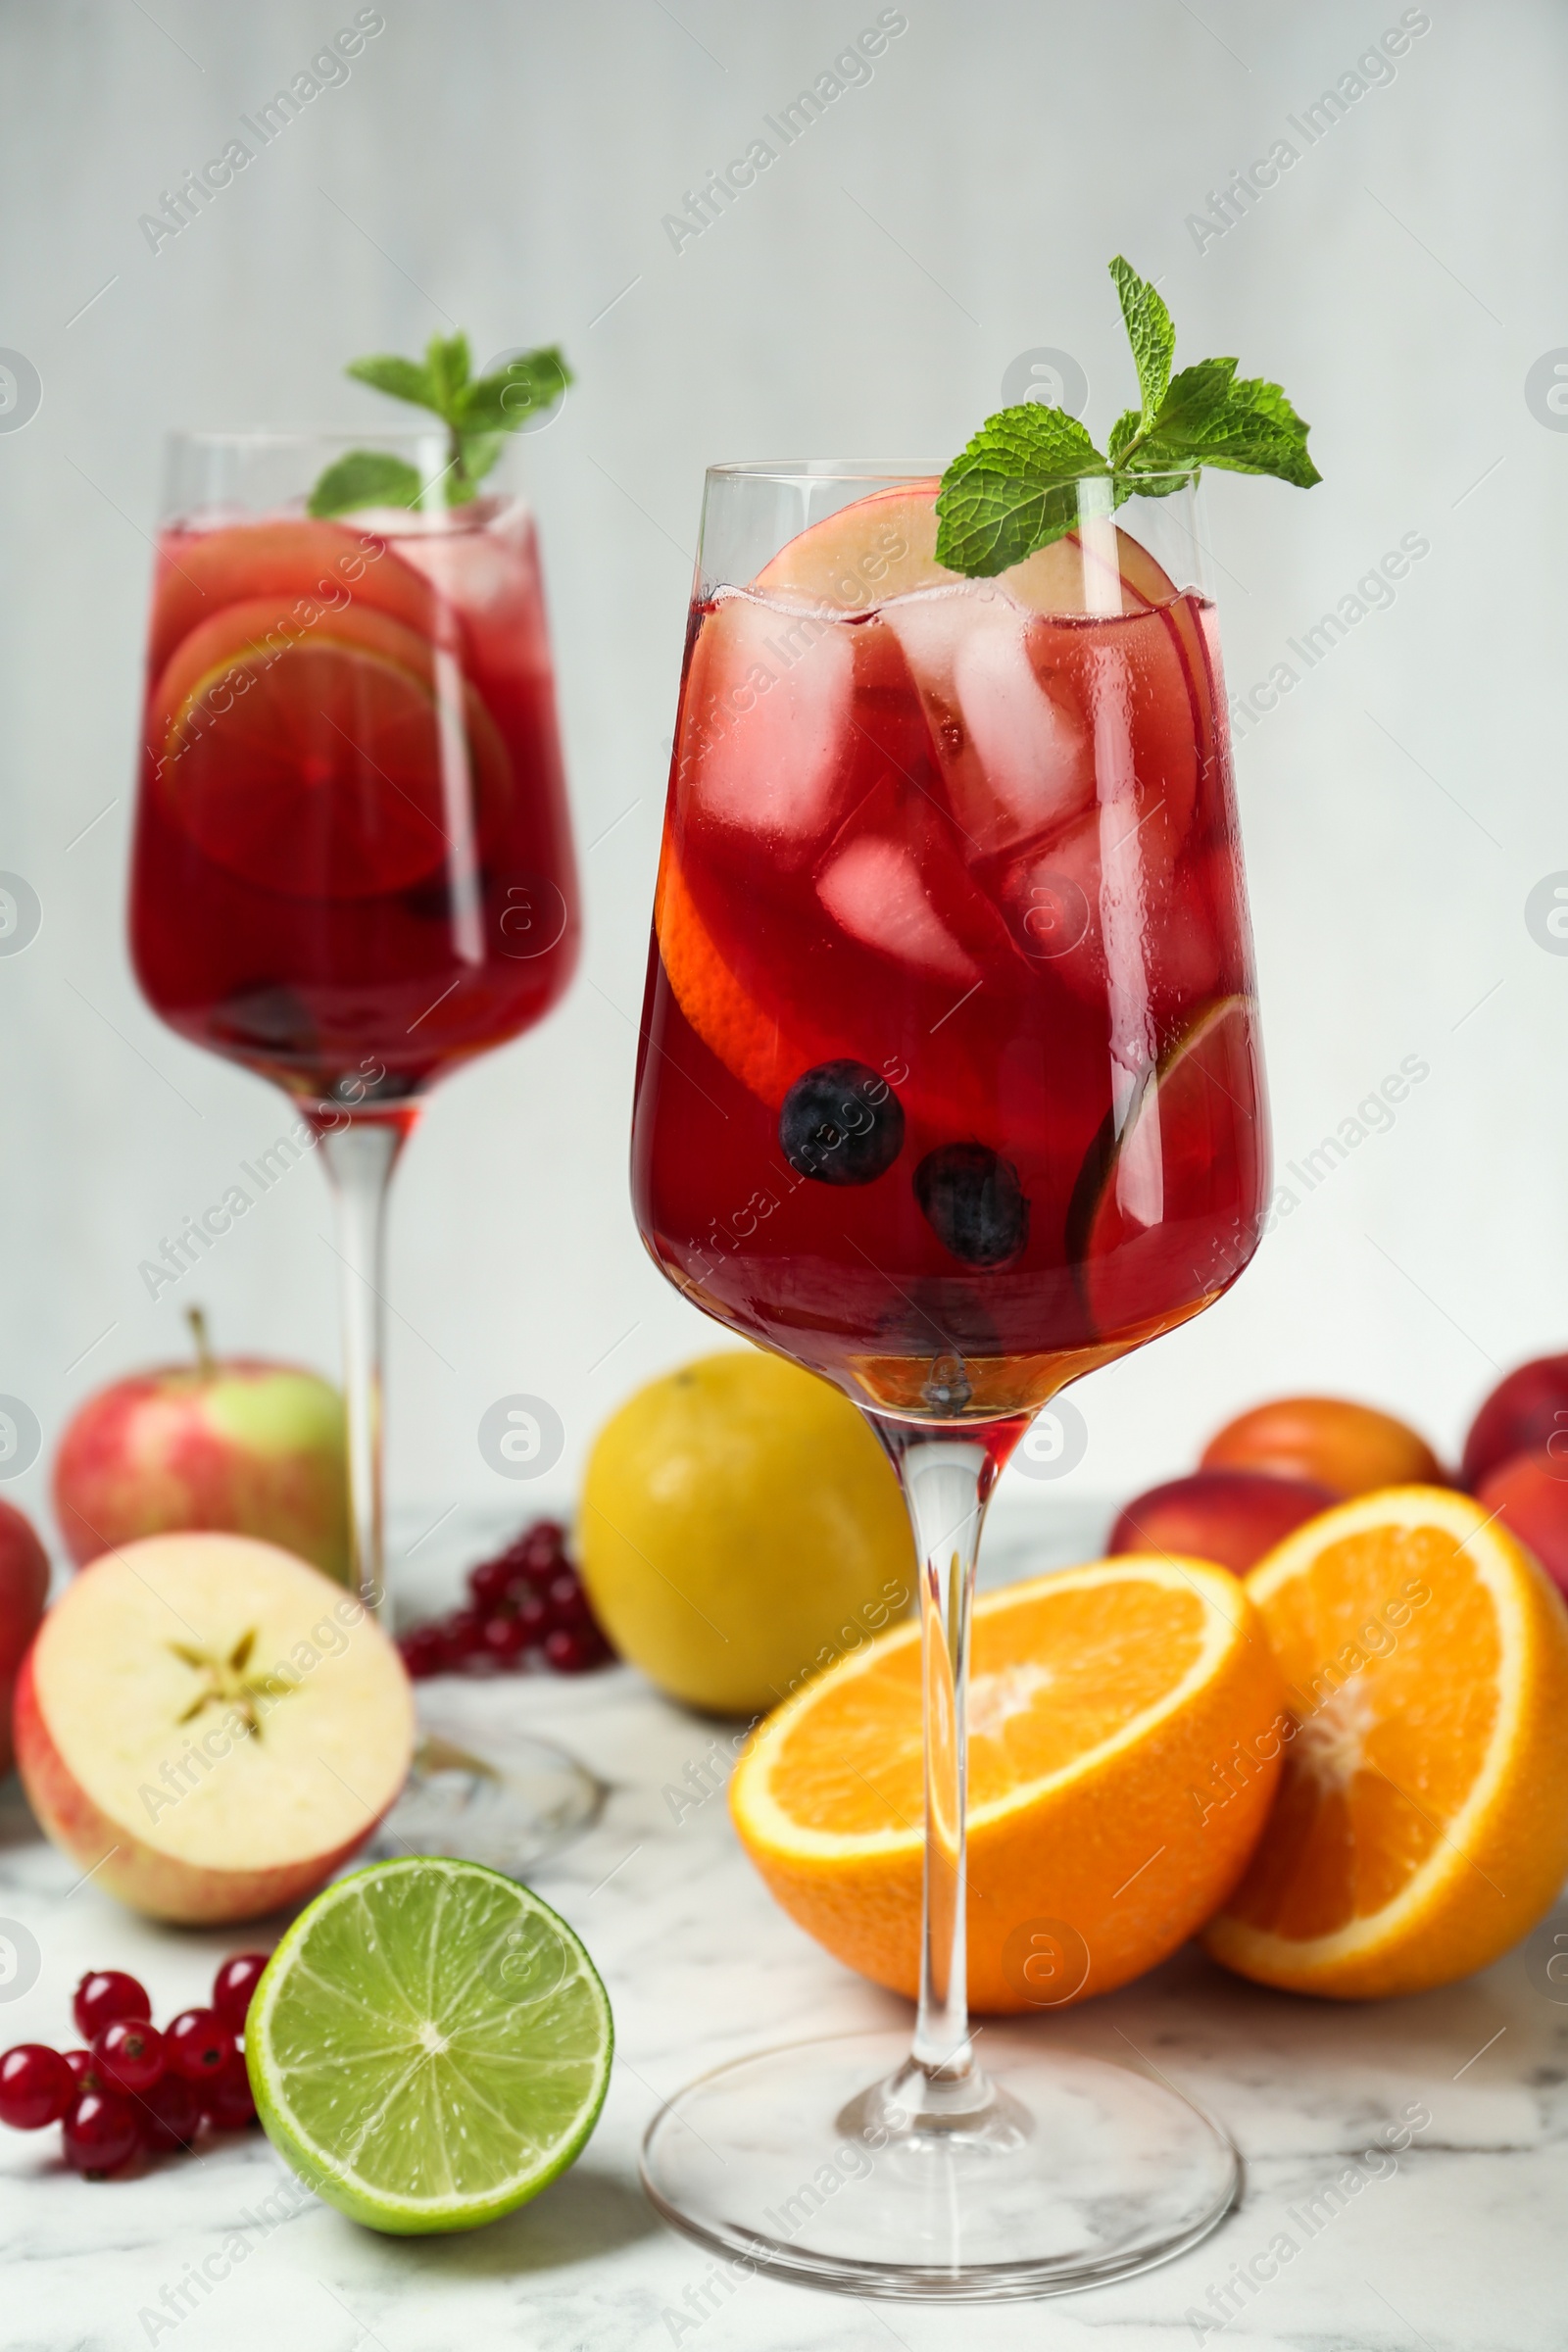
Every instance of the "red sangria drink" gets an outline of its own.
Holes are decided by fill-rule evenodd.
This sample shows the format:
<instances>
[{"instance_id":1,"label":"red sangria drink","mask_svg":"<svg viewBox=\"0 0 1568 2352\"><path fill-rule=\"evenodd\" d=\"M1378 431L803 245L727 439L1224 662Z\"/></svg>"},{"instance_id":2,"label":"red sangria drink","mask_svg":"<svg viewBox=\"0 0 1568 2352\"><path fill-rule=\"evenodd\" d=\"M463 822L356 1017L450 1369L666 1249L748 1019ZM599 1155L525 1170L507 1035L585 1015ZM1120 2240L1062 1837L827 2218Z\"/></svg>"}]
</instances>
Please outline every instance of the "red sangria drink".
<instances>
[{"instance_id":1,"label":"red sangria drink","mask_svg":"<svg viewBox=\"0 0 1568 2352\"><path fill-rule=\"evenodd\" d=\"M355 1584L368 1606L384 1605L381 1463L385 1195L394 1163L435 1077L532 1027L564 993L578 954L580 920L534 523L502 466L511 436L558 402L570 374L556 349L521 354L475 379L462 334L433 340L421 363L383 356L354 363L347 372L429 414L422 428L359 438L309 432L174 435L155 564L129 921L134 969L152 1008L183 1037L275 1081L298 1106L297 1140L318 1143L337 1206Z\"/></svg>"},{"instance_id":2,"label":"red sangria drink","mask_svg":"<svg viewBox=\"0 0 1568 2352\"><path fill-rule=\"evenodd\" d=\"M1072 1378L1194 1315L1234 1282L1255 1249L1268 1179L1252 970L1212 607L1155 560L1152 539L1180 537L1169 507L1139 501L1145 538L1097 513L997 578L960 578L937 563L934 479L840 485L843 499L745 579L705 578L692 610L660 877L634 1135L634 1198L643 1234L664 1272L711 1314L819 1371L874 1411L952 1422L1027 1414Z\"/></svg>"},{"instance_id":3,"label":"red sangria drink","mask_svg":"<svg viewBox=\"0 0 1568 2352\"><path fill-rule=\"evenodd\" d=\"M1220 357L1174 372L1175 330L1160 294L1119 256L1111 265L1140 392L1098 448L1080 419L1025 403L989 416L945 471L824 463L710 469L657 890L632 1142L635 1213L659 1268L710 1315L834 1382L862 1409L901 1480L919 1570L922 1825L897 1807L865 1837L921 1896L918 1943L883 1981L918 1985L913 2031L826 2037L729 2061L662 2103L643 2141L643 2183L665 2218L731 2261L848 2293L977 2300L1070 2291L1166 2260L1216 2228L1238 2194L1241 2160L1227 2136L1169 2083L992 2017L981 2044L968 2020L970 1927L1018 1953L1089 1947L1024 1888L969 1881L968 1678L976 1559L988 1498L1036 1411L1069 1382L1184 1322L1226 1292L1256 1249L1267 1184L1266 1119L1217 633L1202 588L1195 494L1205 466L1314 483L1306 427L1278 386ZM785 1701L783 1741L794 1705L832 1704L849 1768L868 1790L890 1718L858 1703L880 1670L864 1658L837 1689ZM858 1852L826 1788L814 1788L787 1847L817 1867ZM1139 1702L1110 1641L1103 1736L1109 1753ZM855 2185L804 2211L800 2182L846 2180ZM1005 1743L1006 1696L983 1735ZM1002 2007L1037 2004L1022 1976Z\"/></svg>"},{"instance_id":4,"label":"red sangria drink","mask_svg":"<svg viewBox=\"0 0 1568 2352\"><path fill-rule=\"evenodd\" d=\"M405 1104L440 1072L531 1027L564 992L578 952L579 917L534 527L520 500L482 495L431 513L379 508L319 520L294 507L179 514L160 534L154 581L130 925L136 973L154 1009L185 1037L270 1076L302 1100Z\"/></svg>"}]
</instances>

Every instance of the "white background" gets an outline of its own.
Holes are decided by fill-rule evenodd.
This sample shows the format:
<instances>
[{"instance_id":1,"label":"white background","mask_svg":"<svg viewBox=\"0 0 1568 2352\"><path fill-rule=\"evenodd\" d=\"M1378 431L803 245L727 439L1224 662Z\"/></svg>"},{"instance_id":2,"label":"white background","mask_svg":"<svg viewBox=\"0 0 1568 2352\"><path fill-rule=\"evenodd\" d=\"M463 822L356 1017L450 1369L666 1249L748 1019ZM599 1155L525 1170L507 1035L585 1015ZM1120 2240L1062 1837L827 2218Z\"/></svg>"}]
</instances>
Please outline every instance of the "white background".
<instances>
[{"instance_id":1,"label":"white background","mask_svg":"<svg viewBox=\"0 0 1568 2352\"><path fill-rule=\"evenodd\" d=\"M1230 169L1252 161L1400 15L1399 7L1123 0L1115 8L907 0L908 30L712 228L676 254L660 221L878 15L873 0L385 4L386 30L197 221L154 256L136 221L353 17L350 5L12 5L0 12L1 338L40 371L41 411L0 441L0 865L26 876L44 906L41 935L0 965L0 1385L37 1412L44 1458L8 1492L41 1511L48 1451L74 1403L118 1371L179 1352L196 1275L151 1303L136 1265L283 1127L281 1098L163 1030L136 996L122 939L141 638L164 429L392 418L340 366L464 324L478 354L559 337L581 378L558 422L529 442L587 903L588 951L570 999L544 1028L438 1090L401 1170L393 1217L390 1467L396 1504L531 1501L485 1468L474 1436L483 1408L512 1390L550 1397L568 1432L562 1492L603 1416L644 1377L723 1340L645 1261L626 1202L626 1137L647 926L703 466L720 457L838 454L945 459L997 405L1008 362L1039 345L1078 357L1101 433L1133 389L1105 260L1120 249L1163 286L1187 360L1223 350L1283 382L1312 425L1321 489L1213 477L1207 508L1232 692L1248 689L1407 531L1432 543L1399 589L1238 744L1279 1160L1299 1159L1409 1054L1431 1066L1398 1114L1283 1220L1228 1301L1077 1393L1092 1434L1074 1489L1103 1494L1178 1469L1230 1412L1273 1391L1342 1389L1404 1411L1450 1450L1496 1367L1568 1341L1568 1125L1559 1074L1567 966L1526 933L1526 894L1568 859L1560 741L1565 437L1529 413L1526 371L1568 337L1561 126L1568 23L1549 5L1433 2L1430 29L1240 222L1200 250L1187 221ZM336 1363L334 1274L321 1171L305 1163L220 1244L198 1277L221 1346Z\"/></svg>"}]
</instances>

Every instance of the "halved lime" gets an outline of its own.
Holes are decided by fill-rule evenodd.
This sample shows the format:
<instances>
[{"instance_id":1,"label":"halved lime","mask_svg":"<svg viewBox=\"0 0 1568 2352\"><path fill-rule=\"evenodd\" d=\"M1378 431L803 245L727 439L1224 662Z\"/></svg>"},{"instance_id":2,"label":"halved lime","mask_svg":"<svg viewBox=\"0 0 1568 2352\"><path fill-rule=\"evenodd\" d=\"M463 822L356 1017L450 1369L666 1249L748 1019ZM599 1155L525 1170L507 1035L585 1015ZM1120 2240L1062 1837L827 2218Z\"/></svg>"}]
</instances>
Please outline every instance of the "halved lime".
<instances>
[{"instance_id":1,"label":"halved lime","mask_svg":"<svg viewBox=\"0 0 1568 2352\"><path fill-rule=\"evenodd\" d=\"M258 1985L245 2026L246 2061L262 2123L280 2155L317 2194L360 2222L392 2234L442 2232L475 2228L530 2200L573 2161L591 2133L607 2091L613 2038L609 1997L578 1936L531 1891L482 1865L455 1858L411 1857L378 1862L328 1886L286 1932Z\"/></svg>"}]
</instances>

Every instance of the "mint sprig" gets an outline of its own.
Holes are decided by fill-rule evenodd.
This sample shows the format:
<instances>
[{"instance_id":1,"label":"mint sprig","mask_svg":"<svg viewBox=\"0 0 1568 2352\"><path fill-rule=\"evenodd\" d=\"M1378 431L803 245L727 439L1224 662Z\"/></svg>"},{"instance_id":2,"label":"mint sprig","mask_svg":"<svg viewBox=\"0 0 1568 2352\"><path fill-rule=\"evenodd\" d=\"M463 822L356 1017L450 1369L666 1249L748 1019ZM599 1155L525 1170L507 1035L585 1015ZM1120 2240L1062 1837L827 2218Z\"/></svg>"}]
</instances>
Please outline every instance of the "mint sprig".
<instances>
[{"instance_id":1,"label":"mint sprig","mask_svg":"<svg viewBox=\"0 0 1568 2352\"><path fill-rule=\"evenodd\" d=\"M1118 293L1139 380L1140 405L1117 417L1102 457L1084 425L1061 411L1027 402L993 415L944 473L937 503L937 562L968 577L992 577L1064 535L1080 518L1078 484L1087 478L1108 481L1112 510L1135 495L1163 496L1199 480L1203 466L1278 477L1306 488L1322 479L1306 449L1308 429L1279 386L1263 379L1236 379L1236 358L1207 359L1172 375L1176 333L1166 305L1119 255L1108 267Z\"/></svg>"},{"instance_id":2,"label":"mint sprig","mask_svg":"<svg viewBox=\"0 0 1568 2352\"><path fill-rule=\"evenodd\" d=\"M508 435L559 401L574 378L558 346L543 347L522 355L489 376L473 379L467 338L461 331L448 338L432 337L422 363L385 354L349 363L346 373L379 391L433 413L447 428L449 460L439 478L439 493L449 507L464 504L475 498L478 484L496 464ZM323 471L313 489L307 508L312 516L328 517L375 504L416 508L428 503L427 488L416 468L392 453L353 449Z\"/></svg>"}]
</instances>

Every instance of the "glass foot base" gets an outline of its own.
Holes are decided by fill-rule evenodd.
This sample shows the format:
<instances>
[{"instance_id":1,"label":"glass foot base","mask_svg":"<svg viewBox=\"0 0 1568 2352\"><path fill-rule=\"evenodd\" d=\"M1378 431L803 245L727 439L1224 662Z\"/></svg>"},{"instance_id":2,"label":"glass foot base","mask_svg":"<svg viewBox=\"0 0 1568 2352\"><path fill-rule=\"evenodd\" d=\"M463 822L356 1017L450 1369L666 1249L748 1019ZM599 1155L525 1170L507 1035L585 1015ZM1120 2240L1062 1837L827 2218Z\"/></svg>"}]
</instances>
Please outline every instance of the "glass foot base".
<instances>
[{"instance_id":1,"label":"glass foot base","mask_svg":"<svg viewBox=\"0 0 1568 2352\"><path fill-rule=\"evenodd\" d=\"M367 1860L412 1853L455 1856L477 1861L516 1879L587 1831L601 1812L607 1791L588 1770L555 1744L526 1735L508 1735L504 1750L486 1757L430 1731L420 1738L404 1790L364 1852Z\"/></svg>"},{"instance_id":2,"label":"glass foot base","mask_svg":"<svg viewBox=\"0 0 1568 2352\"><path fill-rule=\"evenodd\" d=\"M722 2256L737 2286L756 2269L795 2281L878 2298L983 2300L1047 2296L1105 2282L1175 2257L1214 2229L1239 2197L1242 2160L1227 2136L1176 2091L1132 2068L1046 2045L1037 2030L989 2025L976 2036L988 2079L976 2095L909 2072L907 2038L894 2034L848 2036L790 2046L735 2062L689 2084L654 2121L643 2144L642 2179L663 2218Z\"/></svg>"}]
</instances>

